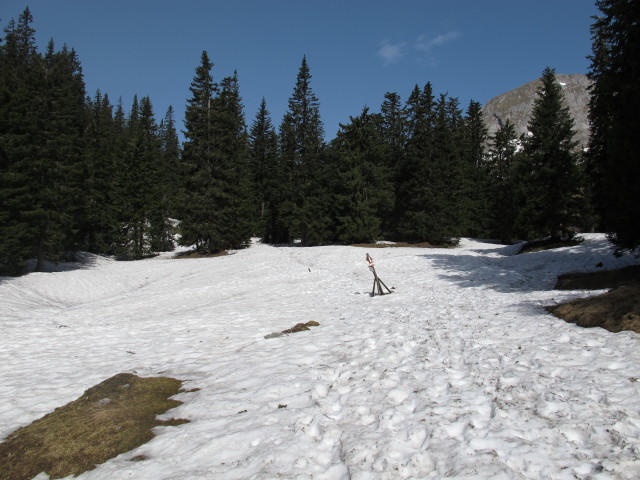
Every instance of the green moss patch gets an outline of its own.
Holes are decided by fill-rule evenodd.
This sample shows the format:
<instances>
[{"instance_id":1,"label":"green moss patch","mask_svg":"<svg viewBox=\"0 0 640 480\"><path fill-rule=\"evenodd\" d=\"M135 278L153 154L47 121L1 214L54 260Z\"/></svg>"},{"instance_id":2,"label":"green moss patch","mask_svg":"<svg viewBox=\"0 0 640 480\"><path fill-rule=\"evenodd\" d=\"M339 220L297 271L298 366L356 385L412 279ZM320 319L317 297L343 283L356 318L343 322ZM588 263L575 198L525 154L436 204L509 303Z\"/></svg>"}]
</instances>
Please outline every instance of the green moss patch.
<instances>
[{"instance_id":1,"label":"green moss patch","mask_svg":"<svg viewBox=\"0 0 640 480\"><path fill-rule=\"evenodd\" d=\"M123 373L110 378L89 389L78 399L15 431L0 444L0 480L15 480L30 479L44 471L52 478L60 478L81 473L93 469L96 465L148 442L153 436L151 429L157 426L174 426L189 422L183 419L157 420L157 416L182 403L169 398L180 392L182 381L166 377L142 378L132 374Z\"/></svg>"}]
</instances>

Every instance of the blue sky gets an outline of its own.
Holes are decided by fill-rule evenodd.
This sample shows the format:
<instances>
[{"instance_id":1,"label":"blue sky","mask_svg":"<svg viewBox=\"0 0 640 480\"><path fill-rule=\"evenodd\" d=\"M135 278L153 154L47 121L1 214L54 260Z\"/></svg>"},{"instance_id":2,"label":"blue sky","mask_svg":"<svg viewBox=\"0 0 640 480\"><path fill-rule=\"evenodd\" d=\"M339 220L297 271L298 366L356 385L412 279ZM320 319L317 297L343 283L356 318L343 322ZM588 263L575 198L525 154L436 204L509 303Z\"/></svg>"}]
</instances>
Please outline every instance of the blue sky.
<instances>
[{"instance_id":1,"label":"blue sky","mask_svg":"<svg viewBox=\"0 0 640 480\"><path fill-rule=\"evenodd\" d=\"M134 94L151 97L158 122L171 104L175 110L179 128L183 127L184 109L190 94L189 88L204 49L214 63L213 80L219 80L237 70L247 123L251 125L263 96L276 128L285 113L303 55L307 57L312 76L311 85L320 101L320 111L328 140L334 138L340 124L359 114L365 105L377 112L387 91L397 92L405 101L414 85L431 82L435 92L458 98L464 111L471 99L484 104L493 97L540 77L546 65L561 73L586 73L589 67L591 17L598 13L593 0L399 0L395 2L374 0L225 0L101 0L1 0L0 19L3 28L28 6L33 16L36 39L42 52L51 38L58 48L65 44L75 49L81 62L88 94L93 96L98 89L109 94L113 104L121 98L128 112Z\"/></svg>"}]
</instances>

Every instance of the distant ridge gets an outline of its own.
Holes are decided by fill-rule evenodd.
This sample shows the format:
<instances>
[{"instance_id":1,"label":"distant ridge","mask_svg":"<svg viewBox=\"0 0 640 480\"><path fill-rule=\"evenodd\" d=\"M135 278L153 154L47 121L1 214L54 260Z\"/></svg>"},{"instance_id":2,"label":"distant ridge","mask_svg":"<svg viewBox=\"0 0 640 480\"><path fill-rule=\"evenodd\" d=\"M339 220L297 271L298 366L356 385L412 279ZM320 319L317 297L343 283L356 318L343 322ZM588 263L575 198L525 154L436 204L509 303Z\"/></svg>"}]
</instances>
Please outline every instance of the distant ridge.
<instances>
[{"instance_id":1,"label":"distant ridge","mask_svg":"<svg viewBox=\"0 0 640 480\"><path fill-rule=\"evenodd\" d=\"M482 108L483 116L489 135L494 135L499 128L501 122L504 123L508 119L514 124L518 135L527 132L527 127L540 82L540 79L532 81L489 100ZM587 146L589 135L588 108L589 96L588 88L591 83L585 74L556 74L556 78L563 88L563 92L566 103L574 120L576 133L574 140L578 142L578 148L582 149Z\"/></svg>"}]
</instances>

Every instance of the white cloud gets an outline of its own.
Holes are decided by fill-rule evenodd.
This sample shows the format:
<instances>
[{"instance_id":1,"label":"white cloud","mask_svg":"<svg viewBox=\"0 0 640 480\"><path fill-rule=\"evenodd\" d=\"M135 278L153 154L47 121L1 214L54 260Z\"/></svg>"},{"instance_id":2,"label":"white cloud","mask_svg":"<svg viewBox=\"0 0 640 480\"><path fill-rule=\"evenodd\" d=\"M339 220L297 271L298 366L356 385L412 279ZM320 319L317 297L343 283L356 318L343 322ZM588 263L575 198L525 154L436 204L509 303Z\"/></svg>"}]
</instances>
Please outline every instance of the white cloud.
<instances>
[{"instance_id":1,"label":"white cloud","mask_svg":"<svg viewBox=\"0 0 640 480\"><path fill-rule=\"evenodd\" d=\"M440 35L430 39L424 35L420 35L416 41L415 48L420 51L429 53L435 48L450 42L460 37L460 33L456 31L453 31Z\"/></svg>"},{"instance_id":2,"label":"white cloud","mask_svg":"<svg viewBox=\"0 0 640 480\"><path fill-rule=\"evenodd\" d=\"M385 41L377 52L377 56L383 60L383 64L386 66L396 63L403 57L405 56L405 51L406 43L402 42L394 44L389 42Z\"/></svg>"},{"instance_id":3,"label":"white cloud","mask_svg":"<svg viewBox=\"0 0 640 480\"><path fill-rule=\"evenodd\" d=\"M384 66L388 66L397 63L405 57L410 56L415 63L426 65L436 66L435 49L453 41L462 36L458 31L452 30L452 31L432 37L422 34L411 45L404 42L393 43L387 40L381 41L381 46L375 54L382 59Z\"/></svg>"}]
</instances>

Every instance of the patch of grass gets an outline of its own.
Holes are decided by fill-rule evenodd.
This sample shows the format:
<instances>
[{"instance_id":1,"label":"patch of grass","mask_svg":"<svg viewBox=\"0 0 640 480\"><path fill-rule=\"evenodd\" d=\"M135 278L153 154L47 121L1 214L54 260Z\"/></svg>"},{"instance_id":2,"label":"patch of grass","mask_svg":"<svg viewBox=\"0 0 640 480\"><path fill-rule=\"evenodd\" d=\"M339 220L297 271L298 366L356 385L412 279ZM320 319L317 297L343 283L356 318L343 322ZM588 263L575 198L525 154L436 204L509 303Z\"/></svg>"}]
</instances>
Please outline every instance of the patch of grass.
<instances>
[{"instance_id":1,"label":"patch of grass","mask_svg":"<svg viewBox=\"0 0 640 480\"><path fill-rule=\"evenodd\" d=\"M140 446L153 438L152 428L157 426L178 425L189 421L184 419L158 420L156 416L182 403L169 398L180 392L181 381L166 377L142 378L132 374L123 373L114 376L87 390L80 398L13 432L0 446L0 480L15 480L30 479L42 472L46 472L52 478L59 478L82 473L111 458ZM144 460L142 456L135 460Z\"/></svg>"},{"instance_id":2,"label":"patch of grass","mask_svg":"<svg viewBox=\"0 0 640 480\"><path fill-rule=\"evenodd\" d=\"M617 332L629 330L640 334L640 266L630 266L622 269L583 273L573 273L561 275L556 285L557 289L571 290L586 289L603 289L614 288L613 290L602 295L569 301L559 305L546 307L547 311L559 318L586 328L593 327L601 327L613 332Z\"/></svg>"}]
</instances>

